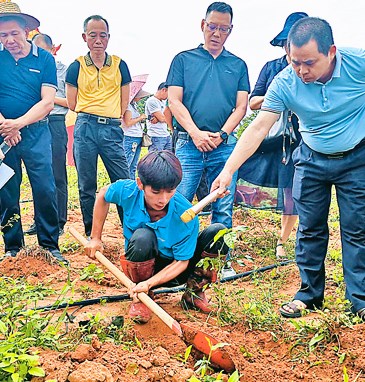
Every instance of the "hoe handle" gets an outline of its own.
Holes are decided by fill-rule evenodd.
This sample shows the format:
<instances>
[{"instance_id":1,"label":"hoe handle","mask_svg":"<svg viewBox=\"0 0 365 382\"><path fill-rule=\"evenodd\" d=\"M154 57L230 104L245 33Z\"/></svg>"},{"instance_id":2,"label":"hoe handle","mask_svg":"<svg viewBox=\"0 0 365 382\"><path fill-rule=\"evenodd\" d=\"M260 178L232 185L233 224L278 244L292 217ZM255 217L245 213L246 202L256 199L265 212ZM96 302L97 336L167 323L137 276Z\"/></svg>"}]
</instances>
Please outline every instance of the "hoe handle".
<instances>
[{"instance_id":1,"label":"hoe handle","mask_svg":"<svg viewBox=\"0 0 365 382\"><path fill-rule=\"evenodd\" d=\"M145 293L141 292L137 294L138 299L144 304L157 316L173 331L180 336L182 336L182 331L179 323L174 319ZM100 252L96 251L95 255L96 259L110 271L125 287L129 288L133 283L123 272L112 263ZM75 238L78 242L84 246L88 243L87 239L82 236L74 227L70 227L69 231Z\"/></svg>"},{"instance_id":2,"label":"hoe handle","mask_svg":"<svg viewBox=\"0 0 365 382\"><path fill-rule=\"evenodd\" d=\"M210 203L215 201L217 198L219 189L216 189L190 208L183 213L180 217L182 221L186 223L194 219L197 214L202 211L204 207Z\"/></svg>"}]
</instances>

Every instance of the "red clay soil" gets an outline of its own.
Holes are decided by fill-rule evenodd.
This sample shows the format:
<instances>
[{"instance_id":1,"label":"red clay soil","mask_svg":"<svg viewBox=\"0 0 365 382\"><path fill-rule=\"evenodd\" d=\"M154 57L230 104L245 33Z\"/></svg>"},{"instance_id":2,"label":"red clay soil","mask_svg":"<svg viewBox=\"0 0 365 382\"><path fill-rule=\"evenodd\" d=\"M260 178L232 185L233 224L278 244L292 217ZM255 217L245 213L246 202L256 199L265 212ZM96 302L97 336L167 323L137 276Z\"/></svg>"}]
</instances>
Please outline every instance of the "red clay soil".
<instances>
[{"instance_id":1,"label":"red clay soil","mask_svg":"<svg viewBox=\"0 0 365 382\"><path fill-rule=\"evenodd\" d=\"M365 381L365 359L363 355L365 346L365 325L361 324L350 328L342 327L335 329L336 335L340 340L341 353L346 353L345 361L341 365L334 343L323 349L322 353L293 360L293 343L269 331L250 330L244 322L234 325L221 327L217 326L214 317L207 320L205 316L197 312L184 313L179 304L181 293L156 295L156 302L179 322L188 323L193 329L206 331L220 342L230 343L227 350L241 376L241 381L249 382L316 381L343 381L344 365L348 369L349 381ZM33 378L31 382L44 382L51 379L61 382L73 382L162 381L183 382L193 375L194 364L201 355L194 349L186 364L181 361L189 342L180 338L165 326L156 316L149 323L144 325L134 325L129 334L131 340L138 337L138 344L130 347L115 345L109 342L101 343L95 335L90 344L80 343L71 351L59 352L40 349L41 365L47 374L45 378ZM68 276L67 270L48 259L35 248L19 254L16 259L6 259L1 263L0 276L23 277L32 284L40 283L50 285L56 290L60 290L64 285ZM69 278L75 282L73 299L85 298L81 286L90 288L87 298L105 295L118 295L126 292L125 288L105 269L105 278L100 285L95 282L80 279L79 271L92 262L80 250L64 254L71 264ZM75 312L75 322L69 325L69 330L73 330L86 315L100 313L104 317L126 316L129 301L91 305L80 309L70 308L70 313ZM105 255L114 263L119 266L118 259L122 250L121 229L116 216L109 218L104 239L106 246ZM288 270L289 276L282 292L290 298L298 286L298 276L296 267L292 266ZM82 232L79 213L70 210L70 223ZM232 288L250 288L248 279L241 279L232 284ZM75 241L68 233L62 236L61 242L68 243ZM292 325L289 321L282 320L278 331ZM39 306L52 304L52 297L47 300L39 302ZM27 237L27 246L35 244L35 237ZM317 314L312 313L306 319L316 318ZM126 323L131 324L126 318Z\"/></svg>"}]
</instances>

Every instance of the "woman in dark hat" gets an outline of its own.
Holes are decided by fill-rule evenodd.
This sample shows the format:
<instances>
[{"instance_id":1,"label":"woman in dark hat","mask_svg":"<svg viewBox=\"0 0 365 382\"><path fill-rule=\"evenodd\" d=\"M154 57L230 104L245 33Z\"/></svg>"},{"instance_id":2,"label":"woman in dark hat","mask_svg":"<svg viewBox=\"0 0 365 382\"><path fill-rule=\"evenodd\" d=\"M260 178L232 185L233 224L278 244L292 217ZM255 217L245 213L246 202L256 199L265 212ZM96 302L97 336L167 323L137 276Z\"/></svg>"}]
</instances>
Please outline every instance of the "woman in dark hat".
<instances>
[{"instance_id":1,"label":"woman in dark hat","mask_svg":"<svg viewBox=\"0 0 365 382\"><path fill-rule=\"evenodd\" d=\"M295 147L299 144L300 136L298 129L299 125L297 117L289 112L288 114L283 113L282 122L290 134L284 138L284 134L279 134L275 137L267 138L252 157L242 166L239 172L239 178L259 186L277 188L278 190L278 208L282 211L281 230L276 249L276 256L278 260L286 259L286 255L283 245L288 239L297 220L297 217L291 193L294 171L294 167L291 158L291 153ZM289 15L286 20L283 29L270 43L270 45L283 47L286 53L283 57L267 62L262 69L254 89L250 97L250 108L253 110L259 110L263 102L266 92L274 77L290 63L290 59L287 48L287 38L291 27L298 20L308 16L305 12L296 12Z\"/></svg>"}]
</instances>

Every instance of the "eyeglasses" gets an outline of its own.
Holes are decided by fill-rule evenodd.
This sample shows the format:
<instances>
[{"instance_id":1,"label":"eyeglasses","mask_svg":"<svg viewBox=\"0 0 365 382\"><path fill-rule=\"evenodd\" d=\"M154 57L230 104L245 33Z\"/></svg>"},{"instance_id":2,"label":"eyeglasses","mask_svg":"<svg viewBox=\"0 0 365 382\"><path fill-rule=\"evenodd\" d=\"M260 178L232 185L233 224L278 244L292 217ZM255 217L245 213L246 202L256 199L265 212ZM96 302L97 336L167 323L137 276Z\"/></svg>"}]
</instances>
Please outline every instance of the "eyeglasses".
<instances>
[{"instance_id":1,"label":"eyeglasses","mask_svg":"<svg viewBox=\"0 0 365 382\"><path fill-rule=\"evenodd\" d=\"M226 26L220 26L213 23L209 23L205 21L204 20L205 24L210 32L214 32L218 30L223 34L229 34L231 31L233 27L233 26L228 27Z\"/></svg>"}]
</instances>

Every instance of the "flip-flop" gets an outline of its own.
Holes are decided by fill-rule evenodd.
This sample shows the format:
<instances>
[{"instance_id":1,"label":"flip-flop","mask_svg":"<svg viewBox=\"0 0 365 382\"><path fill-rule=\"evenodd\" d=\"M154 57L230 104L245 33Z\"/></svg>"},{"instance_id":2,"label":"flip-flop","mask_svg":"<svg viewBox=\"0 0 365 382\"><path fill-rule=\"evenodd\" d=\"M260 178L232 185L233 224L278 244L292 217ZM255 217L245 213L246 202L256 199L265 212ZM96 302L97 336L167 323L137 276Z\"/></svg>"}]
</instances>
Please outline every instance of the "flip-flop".
<instances>
[{"instance_id":1,"label":"flip-flop","mask_svg":"<svg viewBox=\"0 0 365 382\"><path fill-rule=\"evenodd\" d=\"M293 302L285 303L283 304L279 310L280 314L284 317L287 318L297 318L302 316L302 311L307 308L299 308L297 303ZM291 311L291 312L284 308L288 308L293 311Z\"/></svg>"},{"instance_id":2,"label":"flip-flop","mask_svg":"<svg viewBox=\"0 0 365 382\"><path fill-rule=\"evenodd\" d=\"M361 320L362 319L364 322L365 320L365 308L363 308L361 309L356 312L357 316L359 316Z\"/></svg>"},{"instance_id":3,"label":"flip-flop","mask_svg":"<svg viewBox=\"0 0 365 382\"><path fill-rule=\"evenodd\" d=\"M279 247L283 247L283 245L284 244L280 243L276 245L276 260L280 261L284 261L289 259L288 258L286 254L281 256L279 254L278 256L277 249Z\"/></svg>"}]
</instances>

